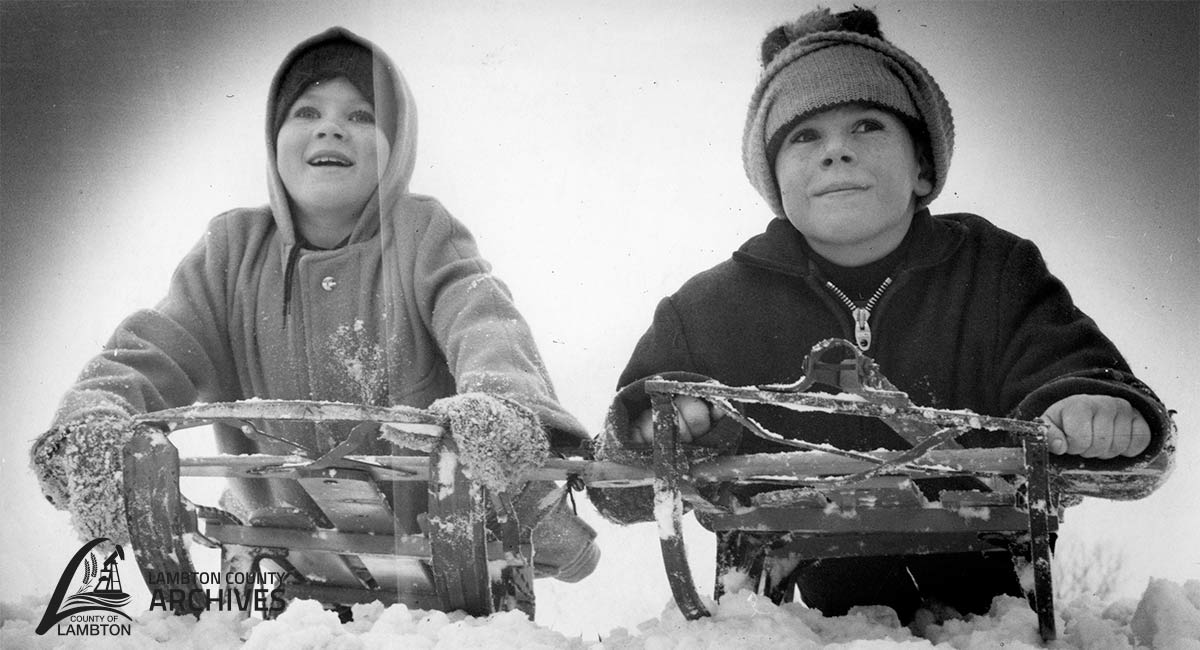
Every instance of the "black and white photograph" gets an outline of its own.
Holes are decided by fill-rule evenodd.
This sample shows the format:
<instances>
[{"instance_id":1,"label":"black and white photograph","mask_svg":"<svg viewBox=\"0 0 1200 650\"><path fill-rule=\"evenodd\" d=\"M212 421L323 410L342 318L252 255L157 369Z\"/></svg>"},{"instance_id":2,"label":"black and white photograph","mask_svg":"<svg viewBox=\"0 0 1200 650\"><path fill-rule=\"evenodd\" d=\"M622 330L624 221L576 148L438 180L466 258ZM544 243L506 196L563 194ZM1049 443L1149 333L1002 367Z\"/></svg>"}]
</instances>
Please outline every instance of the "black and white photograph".
<instances>
[{"instance_id":1,"label":"black and white photograph","mask_svg":"<svg viewBox=\"0 0 1200 650\"><path fill-rule=\"evenodd\" d=\"M0 478L0 648L982 648L1182 648L1200 644L1200 419L1200 3L1189 1L762 1L0 0Z\"/></svg>"}]
</instances>

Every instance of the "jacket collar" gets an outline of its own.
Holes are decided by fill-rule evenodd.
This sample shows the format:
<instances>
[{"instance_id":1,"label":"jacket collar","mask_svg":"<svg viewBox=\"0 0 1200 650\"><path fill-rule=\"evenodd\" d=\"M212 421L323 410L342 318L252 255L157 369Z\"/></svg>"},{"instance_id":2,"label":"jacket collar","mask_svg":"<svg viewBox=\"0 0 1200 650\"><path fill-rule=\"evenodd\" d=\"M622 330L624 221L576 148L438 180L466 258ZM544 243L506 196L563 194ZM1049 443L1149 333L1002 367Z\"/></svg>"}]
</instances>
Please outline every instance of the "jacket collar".
<instances>
[{"instance_id":1,"label":"jacket collar","mask_svg":"<svg viewBox=\"0 0 1200 650\"><path fill-rule=\"evenodd\" d=\"M764 232L749 239L733 255L734 261L751 266L798 277L807 277L815 272L815 263L810 259L803 241L803 236L787 220L776 218L771 221ZM933 216L926 208L915 213L910 228L914 231L908 256L900 265L900 271L914 270L935 266L945 261L960 247L965 236L965 227L959 221L943 216Z\"/></svg>"}]
</instances>

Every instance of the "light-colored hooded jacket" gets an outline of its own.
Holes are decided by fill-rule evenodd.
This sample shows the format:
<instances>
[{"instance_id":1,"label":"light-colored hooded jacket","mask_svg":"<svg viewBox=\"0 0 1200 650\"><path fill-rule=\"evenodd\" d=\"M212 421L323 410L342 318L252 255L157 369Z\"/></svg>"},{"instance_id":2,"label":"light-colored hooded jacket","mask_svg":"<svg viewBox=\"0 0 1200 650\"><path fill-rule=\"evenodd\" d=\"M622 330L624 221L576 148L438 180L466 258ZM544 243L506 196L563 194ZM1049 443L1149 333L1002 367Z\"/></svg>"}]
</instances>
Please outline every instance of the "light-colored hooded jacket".
<instances>
[{"instance_id":1,"label":"light-colored hooded jacket","mask_svg":"<svg viewBox=\"0 0 1200 650\"><path fill-rule=\"evenodd\" d=\"M214 218L201 240L176 269L167 297L153 309L139 311L125 320L65 397L53 423L57 428L104 413L133 414L189 404L255 398L320 400L425 407L435 400L457 393L480 392L503 395L535 411L556 445L576 445L587 436L580 424L559 405L529 329L516 308L506 287L491 274L470 233L434 199L407 191L416 152L416 114L410 91L391 60L371 43L343 29L335 27L298 45L283 61L272 84L266 112L270 206L229 211ZM374 52L376 103L393 100L398 110L377 113L394 115L392 154L381 168L378 190L368 201L346 245L330 251L300 248L283 183L277 171L272 120L282 78L300 52L318 42L346 37ZM308 499L291 481L244 481L234 489L244 512L282 503L309 509ZM350 427L318 428L304 424L270 425L267 433L300 444L312 458L326 452L347 435ZM218 445L224 453L298 453L290 444L251 440L234 428L217 425ZM413 500L423 505L425 486L408 482ZM381 442L372 453L388 452Z\"/></svg>"}]
</instances>

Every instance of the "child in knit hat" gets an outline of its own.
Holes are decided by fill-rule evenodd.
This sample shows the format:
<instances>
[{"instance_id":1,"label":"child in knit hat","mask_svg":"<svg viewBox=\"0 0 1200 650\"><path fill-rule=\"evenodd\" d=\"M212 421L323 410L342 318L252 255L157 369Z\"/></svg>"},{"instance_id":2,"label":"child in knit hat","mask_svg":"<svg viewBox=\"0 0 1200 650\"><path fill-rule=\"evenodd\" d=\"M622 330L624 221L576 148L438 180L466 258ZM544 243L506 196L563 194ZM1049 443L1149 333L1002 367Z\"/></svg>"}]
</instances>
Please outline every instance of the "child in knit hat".
<instances>
[{"instance_id":1,"label":"child in knit hat","mask_svg":"<svg viewBox=\"0 0 1200 650\"><path fill-rule=\"evenodd\" d=\"M408 191L416 152L416 109L405 82L389 58L368 41L342 28L332 28L297 45L282 61L268 93L266 135L270 205L232 210L216 217L176 271L164 300L127 318L65 396L50 429L34 442L30 458L45 495L56 507L69 511L82 538L106 537L121 545L129 540L121 483L122 449L138 427L134 415L196 403L264 399L309 400L430 409L444 416L465 457L508 463L489 476L543 461L549 445L578 446L588 434L559 404L531 334L504 284L492 274L468 230L433 198ZM565 508L565 491L550 484L530 486L517 510L549 515L523 518L522 525L555 527L542 537L534 532L535 561L544 574L575 582L590 573L598 558L592 531ZM348 438L352 423L265 422L259 436L225 424L214 424L219 451L232 454L300 454L315 460ZM232 480L228 507L245 520L266 517L282 506L301 509L314 526L330 527L326 517L295 480ZM389 495L400 533L418 534L428 501L427 485L399 481ZM359 454L389 454L393 448L375 433Z\"/></svg>"},{"instance_id":2,"label":"child in knit hat","mask_svg":"<svg viewBox=\"0 0 1200 650\"><path fill-rule=\"evenodd\" d=\"M762 47L762 75L750 101L742 153L746 174L776 217L726 261L694 277L661 302L619 380L620 391L609 412L601 454L620 459L623 450L649 445L652 435L644 380L655 375L684 380L714 380L736 386L791 382L804 375L803 361L814 344L829 338L847 338L875 360L882 372L917 404L1051 422L1051 453L1081 457L1089 468L1121 468L1170 459L1172 425L1166 408L1132 373L1116 348L1072 302L1064 286L1048 271L1035 245L970 214L933 215L928 208L945 184L954 143L953 121L947 100L927 69L882 36L874 13L861 9L835 14L821 8L767 34ZM921 607L984 614L997 594L1022 595L1010 553L992 552L803 561L790 576L807 605L837 616L858 605L888 605L908 624ZM855 450L908 448L901 436L878 420L747 405L747 415L774 432ZM750 434L705 402L683 396L675 400L681 440L746 454L790 450ZM653 518L646 493L594 489L590 494L603 514L620 523ZM721 548L753 548L755 532L719 532ZM1156 486L1135 481L1103 496L1135 499ZM974 431L958 438L966 446L987 445L986 436Z\"/></svg>"}]
</instances>

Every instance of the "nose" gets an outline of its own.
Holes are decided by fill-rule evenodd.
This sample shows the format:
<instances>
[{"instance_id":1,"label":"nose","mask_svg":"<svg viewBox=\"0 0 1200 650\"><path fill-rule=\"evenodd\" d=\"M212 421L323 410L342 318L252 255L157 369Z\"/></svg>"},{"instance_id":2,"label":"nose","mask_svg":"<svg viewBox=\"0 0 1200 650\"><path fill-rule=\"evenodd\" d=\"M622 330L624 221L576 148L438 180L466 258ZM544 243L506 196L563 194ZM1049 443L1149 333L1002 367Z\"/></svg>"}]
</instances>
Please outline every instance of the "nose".
<instances>
[{"instance_id":1,"label":"nose","mask_svg":"<svg viewBox=\"0 0 1200 650\"><path fill-rule=\"evenodd\" d=\"M856 159L854 152L848 146L843 138L831 137L826 140L826 147L822 154L821 163L821 167L830 167L837 163L842 163L846 164L853 163Z\"/></svg>"},{"instance_id":2,"label":"nose","mask_svg":"<svg viewBox=\"0 0 1200 650\"><path fill-rule=\"evenodd\" d=\"M326 120L319 124L314 134L316 138L330 137L341 140L346 137L346 132L335 120Z\"/></svg>"}]
</instances>

